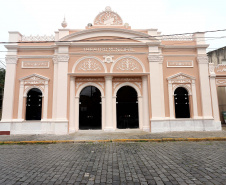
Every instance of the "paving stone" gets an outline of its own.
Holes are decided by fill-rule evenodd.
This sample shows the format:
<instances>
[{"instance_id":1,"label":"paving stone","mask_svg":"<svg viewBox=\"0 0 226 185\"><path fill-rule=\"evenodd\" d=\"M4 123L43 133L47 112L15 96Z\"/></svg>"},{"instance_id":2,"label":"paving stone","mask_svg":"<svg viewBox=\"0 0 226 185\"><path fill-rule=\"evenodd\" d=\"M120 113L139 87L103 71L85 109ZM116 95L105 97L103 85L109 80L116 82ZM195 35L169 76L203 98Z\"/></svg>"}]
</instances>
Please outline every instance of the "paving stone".
<instances>
[{"instance_id":1,"label":"paving stone","mask_svg":"<svg viewBox=\"0 0 226 185\"><path fill-rule=\"evenodd\" d=\"M226 162L225 158L226 154L226 142L222 141L217 141L213 142L207 141L205 142L175 142L153 143L95 143L89 144L83 143L77 144L69 143L65 144L21 145L0 145L0 184L25 184L62 184L116 184L163 184L167 185L176 184L225 184L226 180Z\"/></svg>"}]
</instances>

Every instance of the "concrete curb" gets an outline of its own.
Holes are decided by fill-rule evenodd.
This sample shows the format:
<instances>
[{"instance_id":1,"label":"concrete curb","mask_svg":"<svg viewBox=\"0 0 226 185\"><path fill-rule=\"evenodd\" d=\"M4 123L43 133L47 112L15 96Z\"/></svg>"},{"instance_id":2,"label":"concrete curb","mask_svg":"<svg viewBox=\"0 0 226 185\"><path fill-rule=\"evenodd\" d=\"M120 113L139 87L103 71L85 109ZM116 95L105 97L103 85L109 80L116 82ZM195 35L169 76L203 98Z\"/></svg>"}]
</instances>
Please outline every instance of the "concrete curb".
<instances>
[{"instance_id":1,"label":"concrete curb","mask_svg":"<svg viewBox=\"0 0 226 185\"><path fill-rule=\"evenodd\" d=\"M0 144L47 144L66 143L103 143L112 142L116 143L123 142L170 142L175 141L173 142L180 141L188 141L192 142L205 141L226 141L226 137L214 137L210 138L171 138L153 139L121 139L103 140L56 140L38 141L0 141Z\"/></svg>"}]
</instances>

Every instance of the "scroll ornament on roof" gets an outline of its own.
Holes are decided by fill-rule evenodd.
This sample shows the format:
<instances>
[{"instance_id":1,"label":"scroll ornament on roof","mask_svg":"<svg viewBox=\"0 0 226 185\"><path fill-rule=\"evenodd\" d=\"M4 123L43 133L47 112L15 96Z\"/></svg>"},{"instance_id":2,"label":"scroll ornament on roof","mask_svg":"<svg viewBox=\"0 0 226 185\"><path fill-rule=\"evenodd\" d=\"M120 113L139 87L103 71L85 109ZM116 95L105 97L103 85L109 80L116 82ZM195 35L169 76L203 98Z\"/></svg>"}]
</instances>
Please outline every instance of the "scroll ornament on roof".
<instances>
[{"instance_id":1,"label":"scroll ornament on roof","mask_svg":"<svg viewBox=\"0 0 226 185\"><path fill-rule=\"evenodd\" d=\"M109 6L104 9L106 10L102 12L97 15L94 21L94 25L108 25L106 26L115 25L123 25L123 22L121 18L117 13L112 11L110 7Z\"/></svg>"}]
</instances>

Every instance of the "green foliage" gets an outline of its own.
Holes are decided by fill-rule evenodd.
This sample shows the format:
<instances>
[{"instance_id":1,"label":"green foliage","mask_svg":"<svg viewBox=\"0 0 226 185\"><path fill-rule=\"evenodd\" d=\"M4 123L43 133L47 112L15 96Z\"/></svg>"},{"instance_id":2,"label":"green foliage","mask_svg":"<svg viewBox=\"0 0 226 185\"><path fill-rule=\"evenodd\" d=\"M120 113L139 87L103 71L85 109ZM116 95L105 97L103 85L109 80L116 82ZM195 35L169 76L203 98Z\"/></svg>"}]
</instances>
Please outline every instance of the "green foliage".
<instances>
[{"instance_id":1,"label":"green foliage","mask_svg":"<svg viewBox=\"0 0 226 185\"><path fill-rule=\"evenodd\" d=\"M0 68L0 94L2 94L4 88L5 74L5 70L6 69Z\"/></svg>"}]
</instances>

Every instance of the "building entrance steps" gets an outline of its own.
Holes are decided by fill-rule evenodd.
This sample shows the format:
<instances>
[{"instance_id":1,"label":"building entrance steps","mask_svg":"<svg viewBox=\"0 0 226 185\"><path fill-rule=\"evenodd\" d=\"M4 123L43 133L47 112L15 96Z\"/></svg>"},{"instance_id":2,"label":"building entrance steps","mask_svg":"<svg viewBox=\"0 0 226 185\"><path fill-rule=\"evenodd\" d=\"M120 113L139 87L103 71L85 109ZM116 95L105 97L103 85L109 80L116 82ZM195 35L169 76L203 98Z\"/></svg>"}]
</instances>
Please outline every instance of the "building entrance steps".
<instances>
[{"instance_id":1,"label":"building entrance steps","mask_svg":"<svg viewBox=\"0 0 226 185\"><path fill-rule=\"evenodd\" d=\"M144 141L148 142L155 141L181 141L179 140L187 141L185 140L191 141L214 140L226 140L226 127L222 127L222 131L214 131L193 132L195 131L189 132L177 132L157 133L153 133L142 131L138 129L118 129L113 132L107 132L100 130L81 130L75 133L67 135L13 135L7 136L9 135L0 135L0 143L8 141L13 141L17 142L24 141L31 141L31 143L35 143L36 141L45 143L66 142L136 142L140 142Z\"/></svg>"}]
</instances>

